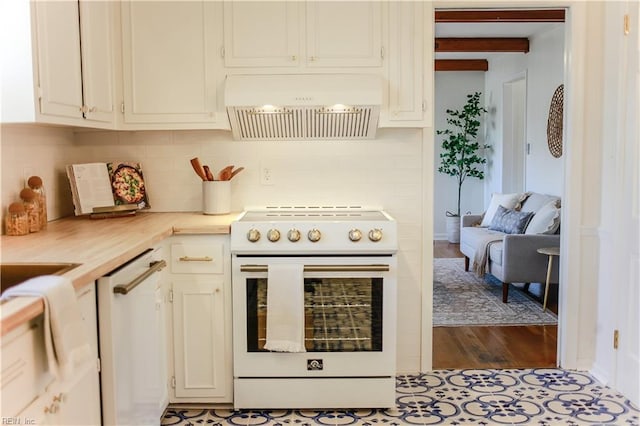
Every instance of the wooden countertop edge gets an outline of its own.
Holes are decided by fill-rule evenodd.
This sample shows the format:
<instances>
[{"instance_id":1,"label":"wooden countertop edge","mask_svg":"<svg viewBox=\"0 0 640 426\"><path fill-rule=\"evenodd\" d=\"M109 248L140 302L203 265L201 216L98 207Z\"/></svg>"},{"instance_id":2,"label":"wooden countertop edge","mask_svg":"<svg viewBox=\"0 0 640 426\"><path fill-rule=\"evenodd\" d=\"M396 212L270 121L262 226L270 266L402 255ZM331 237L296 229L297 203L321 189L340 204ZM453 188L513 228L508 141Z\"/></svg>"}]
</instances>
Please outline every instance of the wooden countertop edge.
<instances>
[{"instance_id":1,"label":"wooden countertop edge","mask_svg":"<svg viewBox=\"0 0 640 426\"><path fill-rule=\"evenodd\" d=\"M100 264L99 266L73 278L72 282L76 290L80 289L86 285L96 280L121 265L134 258L148 248L150 248L173 234L171 227L162 232L155 235L147 240L142 241L126 250L116 257L111 259L107 262Z\"/></svg>"},{"instance_id":2,"label":"wooden countertop edge","mask_svg":"<svg viewBox=\"0 0 640 426\"><path fill-rule=\"evenodd\" d=\"M173 226L173 235L201 235L230 234L230 225L215 225L213 226L206 226L200 227L190 226Z\"/></svg>"},{"instance_id":3,"label":"wooden countertop edge","mask_svg":"<svg viewBox=\"0 0 640 426\"><path fill-rule=\"evenodd\" d=\"M16 328L28 321L36 317L44 312L44 301L42 298L28 297L20 297L27 306L21 306L13 312L3 316L0 326L0 337L3 337Z\"/></svg>"},{"instance_id":4,"label":"wooden countertop edge","mask_svg":"<svg viewBox=\"0 0 640 426\"><path fill-rule=\"evenodd\" d=\"M140 254L146 249L151 247L173 235L224 235L230 233L230 225L222 225L200 226L191 225L182 226L168 225L166 228L152 234L147 239L143 239L116 257L110 259L94 268L83 271L82 265L66 274L70 278L75 289L78 290L94 281ZM9 300L2 304L1 310L11 309L16 311L7 314L3 314L0 323L0 337L3 337L16 328L44 312L44 301L40 298L31 298L21 297L21 299L33 299L29 301L23 301L24 305L16 306L14 300L10 302L16 309L9 307Z\"/></svg>"}]
</instances>

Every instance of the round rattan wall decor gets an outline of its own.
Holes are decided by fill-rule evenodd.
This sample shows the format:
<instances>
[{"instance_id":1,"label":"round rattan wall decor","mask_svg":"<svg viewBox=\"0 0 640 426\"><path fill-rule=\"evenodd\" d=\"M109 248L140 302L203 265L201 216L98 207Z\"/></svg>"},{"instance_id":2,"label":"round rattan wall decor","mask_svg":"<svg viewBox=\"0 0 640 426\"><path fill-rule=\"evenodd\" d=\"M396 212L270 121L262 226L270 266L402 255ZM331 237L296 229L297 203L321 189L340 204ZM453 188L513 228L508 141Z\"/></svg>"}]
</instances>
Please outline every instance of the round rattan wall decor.
<instances>
[{"instance_id":1,"label":"round rattan wall decor","mask_svg":"<svg viewBox=\"0 0 640 426\"><path fill-rule=\"evenodd\" d=\"M564 87L562 83L555 91L552 98L549 110L547 129L547 138L549 150L553 157L558 158L562 156L563 146L563 92Z\"/></svg>"}]
</instances>

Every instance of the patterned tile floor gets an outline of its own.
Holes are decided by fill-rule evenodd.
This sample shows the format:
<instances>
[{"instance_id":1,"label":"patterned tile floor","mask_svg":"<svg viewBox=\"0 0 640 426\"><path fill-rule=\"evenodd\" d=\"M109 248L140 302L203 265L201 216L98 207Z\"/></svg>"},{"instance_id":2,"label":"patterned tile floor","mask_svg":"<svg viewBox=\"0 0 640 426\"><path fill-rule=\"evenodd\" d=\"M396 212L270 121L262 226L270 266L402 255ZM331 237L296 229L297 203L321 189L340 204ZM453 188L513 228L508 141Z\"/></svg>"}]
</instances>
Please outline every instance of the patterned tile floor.
<instances>
[{"instance_id":1,"label":"patterned tile floor","mask_svg":"<svg viewBox=\"0 0 640 426\"><path fill-rule=\"evenodd\" d=\"M640 425L640 411L623 396L600 384L588 374L558 369L515 369L511 370L439 370L417 375L397 376L397 403L395 408L384 410L361 409L344 411L278 410L235 411L227 409L194 409L168 408L162 420L162 425L399 425L403 424L424 425L549 425Z\"/></svg>"}]
</instances>

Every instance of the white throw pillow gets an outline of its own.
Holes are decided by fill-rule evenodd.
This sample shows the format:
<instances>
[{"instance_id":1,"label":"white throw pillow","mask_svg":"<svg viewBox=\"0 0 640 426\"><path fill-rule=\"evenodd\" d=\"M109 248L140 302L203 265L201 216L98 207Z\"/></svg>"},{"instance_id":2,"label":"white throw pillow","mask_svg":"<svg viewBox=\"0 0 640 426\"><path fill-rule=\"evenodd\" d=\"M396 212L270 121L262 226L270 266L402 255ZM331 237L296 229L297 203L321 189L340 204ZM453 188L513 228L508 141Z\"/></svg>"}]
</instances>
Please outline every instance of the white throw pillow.
<instances>
[{"instance_id":1,"label":"white throw pillow","mask_svg":"<svg viewBox=\"0 0 640 426\"><path fill-rule=\"evenodd\" d=\"M484 227L488 227L490 225L497 210L500 205L507 209L514 209L521 200L523 194L519 193L505 194L493 193L489 206L486 211L483 218L480 226Z\"/></svg>"},{"instance_id":2,"label":"white throw pillow","mask_svg":"<svg viewBox=\"0 0 640 426\"><path fill-rule=\"evenodd\" d=\"M557 201L553 201L546 204L537 211L529 223L525 231L525 234L555 234L560 226L560 216L561 210L557 206Z\"/></svg>"}]
</instances>

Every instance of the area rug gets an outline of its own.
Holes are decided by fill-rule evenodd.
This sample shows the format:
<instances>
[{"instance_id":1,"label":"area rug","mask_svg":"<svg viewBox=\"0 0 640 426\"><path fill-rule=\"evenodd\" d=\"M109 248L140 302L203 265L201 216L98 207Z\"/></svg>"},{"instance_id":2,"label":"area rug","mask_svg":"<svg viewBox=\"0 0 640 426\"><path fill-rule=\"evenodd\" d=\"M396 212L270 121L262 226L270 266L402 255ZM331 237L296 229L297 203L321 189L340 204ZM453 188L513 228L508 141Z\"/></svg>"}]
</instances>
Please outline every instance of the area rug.
<instances>
[{"instance_id":1,"label":"area rug","mask_svg":"<svg viewBox=\"0 0 640 426\"><path fill-rule=\"evenodd\" d=\"M473 271L464 272L464 258L439 258L434 260L433 321L433 326L490 325L534 325L557 324L557 316L548 310L543 313L541 304L530 297L522 291L512 287L509 292L508 304L502 303L502 284L492 276L488 274L484 278L480 278Z\"/></svg>"}]
</instances>

